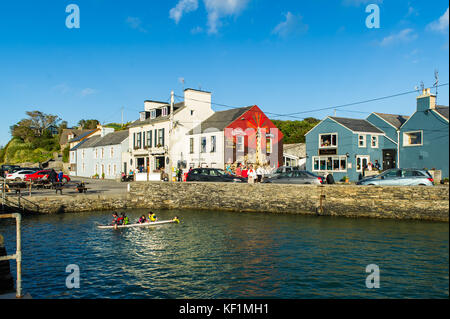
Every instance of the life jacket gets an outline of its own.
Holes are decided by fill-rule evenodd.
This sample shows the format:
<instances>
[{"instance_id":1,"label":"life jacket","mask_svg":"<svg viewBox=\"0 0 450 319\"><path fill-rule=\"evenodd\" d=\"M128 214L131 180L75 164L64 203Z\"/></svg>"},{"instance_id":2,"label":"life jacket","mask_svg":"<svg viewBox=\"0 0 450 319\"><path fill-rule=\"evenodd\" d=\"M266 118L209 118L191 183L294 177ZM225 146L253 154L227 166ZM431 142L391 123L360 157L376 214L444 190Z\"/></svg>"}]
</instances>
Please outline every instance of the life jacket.
<instances>
[{"instance_id":1,"label":"life jacket","mask_svg":"<svg viewBox=\"0 0 450 319\"><path fill-rule=\"evenodd\" d=\"M129 220L127 216L125 216L125 218L123 220L123 224L126 225L129 223Z\"/></svg>"},{"instance_id":2,"label":"life jacket","mask_svg":"<svg viewBox=\"0 0 450 319\"><path fill-rule=\"evenodd\" d=\"M151 214L150 213L149 218L151 222L155 222L156 221L155 214Z\"/></svg>"},{"instance_id":3,"label":"life jacket","mask_svg":"<svg viewBox=\"0 0 450 319\"><path fill-rule=\"evenodd\" d=\"M179 224L180 222L178 218L174 218L173 221Z\"/></svg>"}]
</instances>

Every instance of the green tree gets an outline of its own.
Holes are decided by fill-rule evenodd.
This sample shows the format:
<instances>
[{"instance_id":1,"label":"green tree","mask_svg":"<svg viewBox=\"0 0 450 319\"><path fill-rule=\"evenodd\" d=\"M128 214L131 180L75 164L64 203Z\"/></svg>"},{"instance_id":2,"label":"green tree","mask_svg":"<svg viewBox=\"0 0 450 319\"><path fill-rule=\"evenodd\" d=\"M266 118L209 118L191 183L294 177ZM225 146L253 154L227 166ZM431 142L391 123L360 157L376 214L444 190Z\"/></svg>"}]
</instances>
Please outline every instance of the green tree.
<instances>
[{"instance_id":1,"label":"green tree","mask_svg":"<svg viewBox=\"0 0 450 319\"><path fill-rule=\"evenodd\" d=\"M317 119L309 117L301 121L292 121L272 120L273 123L280 129L284 136L284 143L286 144L301 143L305 143L305 134L321 121Z\"/></svg>"},{"instance_id":2,"label":"green tree","mask_svg":"<svg viewBox=\"0 0 450 319\"><path fill-rule=\"evenodd\" d=\"M93 119L85 120L83 119L78 122L78 126L79 126L83 129L94 129L101 123L97 120Z\"/></svg>"}]
</instances>

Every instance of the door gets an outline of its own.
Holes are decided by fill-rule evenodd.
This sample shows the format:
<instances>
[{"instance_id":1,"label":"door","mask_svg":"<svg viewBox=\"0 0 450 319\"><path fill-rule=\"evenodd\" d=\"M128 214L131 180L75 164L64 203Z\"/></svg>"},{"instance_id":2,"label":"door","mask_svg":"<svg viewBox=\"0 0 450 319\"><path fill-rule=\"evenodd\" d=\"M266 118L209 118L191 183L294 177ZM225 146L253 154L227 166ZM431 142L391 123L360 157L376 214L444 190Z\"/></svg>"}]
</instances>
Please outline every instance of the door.
<instances>
[{"instance_id":1,"label":"door","mask_svg":"<svg viewBox=\"0 0 450 319\"><path fill-rule=\"evenodd\" d=\"M383 163L382 170L387 170L392 168L396 168L396 156L397 158L396 150L392 149L383 149Z\"/></svg>"},{"instance_id":2,"label":"door","mask_svg":"<svg viewBox=\"0 0 450 319\"><path fill-rule=\"evenodd\" d=\"M364 167L367 171L368 164L370 161L370 156L365 156L367 155L361 156L363 155L358 155L356 158L356 171L362 173Z\"/></svg>"}]
</instances>

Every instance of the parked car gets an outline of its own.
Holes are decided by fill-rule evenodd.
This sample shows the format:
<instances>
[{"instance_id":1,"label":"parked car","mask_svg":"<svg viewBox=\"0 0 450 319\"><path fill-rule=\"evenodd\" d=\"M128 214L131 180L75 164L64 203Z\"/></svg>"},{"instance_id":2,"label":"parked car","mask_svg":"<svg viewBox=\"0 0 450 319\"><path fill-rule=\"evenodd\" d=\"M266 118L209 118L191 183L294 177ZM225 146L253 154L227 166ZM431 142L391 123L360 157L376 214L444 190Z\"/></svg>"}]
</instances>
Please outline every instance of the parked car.
<instances>
[{"instance_id":1,"label":"parked car","mask_svg":"<svg viewBox=\"0 0 450 319\"><path fill-rule=\"evenodd\" d=\"M288 166L281 166L271 172L269 175L269 177L275 177L283 173L290 172L295 170L299 170L299 168L298 167Z\"/></svg>"},{"instance_id":2,"label":"parked car","mask_svg":"<svg viewBox=\"0 0 450 319\"><path fill-rule=\"evenodd\" d=\"M51 170L41 170L25 176L25 179L26 181L30 180L32 181L41 179L46 178L48 178L49 173L50 175ZM70 177L64 174L63 175L62 182L65 183L70 182Z\"/></svg>"},{"instance_id":3,"label":"parked car","mask_svg":"<svg viewBox=\"0 0 450 319\"><path fill-rule=\"evenodd\" d=\"M362 179L355 184L360 185L372 185L395 186L415 186L419 185L426 186L434 186L434 181L431 175L428 171L420 169L390 169L378 175Z\"/></svg>"},{"instance_id":4,"label":"parked car","mask_svg":"<svg viewBox=\"0 0 450 319\"><path fill-rule=\"evenodd\" d=\"M16 165L11 165L3 164L5 165L1 165L0 170L0 175L1 177L5 177L6 170L7 171L9 172L7 173L11 173L15 170L20 169L20 166Z\"/></svg>"},{"instance_id":5,"label":"parked car","mask_svg":"<svg viewBox=\"0 0 450 319\"><path fill-rule=\"evenodd\" d=\"M192 181L216 182L232 182L243 183L247 182L247 178L239 177L226 173L223 169L209 168L197 168L191 170L187 175L186 180L187 182Z\"/></svg>"},{"instance_id":6,"label":"parked car","mask_svg":"<svg viewBox=\"0 0 450 319\"><path fill-rule=\"evenodd\" d=\"M32 174L36 171L32 170L27 170L22 169L15 171L12 174L8 173L5 178L9 180L22 181L24 181L27 174L28 175Z\"/></svg>"},{"instance_id":7,"label":"parked car","mask_svg":"<svg viewBox=\"0 0 450 319\"><path fill-rule=\"evenodd\" d=\"M287 184L311 184L320 185L324 183L323 177L319 176L307 171L301 170L291 170L286 172L277 174L275 176L264 179L264 183Z\"/></svg>"}]
</instances>

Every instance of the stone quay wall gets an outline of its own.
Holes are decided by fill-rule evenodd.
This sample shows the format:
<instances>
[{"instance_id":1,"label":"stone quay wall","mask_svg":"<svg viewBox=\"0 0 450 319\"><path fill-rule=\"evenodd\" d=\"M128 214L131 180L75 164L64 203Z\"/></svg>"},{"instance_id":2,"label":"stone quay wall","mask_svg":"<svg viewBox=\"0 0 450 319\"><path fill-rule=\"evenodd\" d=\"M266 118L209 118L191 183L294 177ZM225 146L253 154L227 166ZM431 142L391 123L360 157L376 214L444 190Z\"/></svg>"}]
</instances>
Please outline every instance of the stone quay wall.
<instances>
[{"instance_id":1,"label":"stone quay wall","mask_svg":"<svg viewBox=\"0 0 450 319\"><path fill-rule=\"evenodd\" d=\"M210 183L133 182L129 184L128 193L112 195L89 195L83 194L72 196L33 197L28 199L38 204L40 213L74 212L105 210L114 210L139 208L158 209L190 209L213 210L244 212L261 212L302 214L336 216L426 220L441 221L449 222L449 187L411 187L393 186L389 187L345 185L325 185L321 186L301 185ZM30 211L34 208L30 205Z\"/></svg>"}]
</instances>

